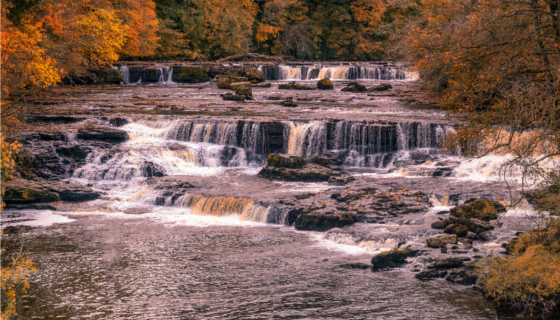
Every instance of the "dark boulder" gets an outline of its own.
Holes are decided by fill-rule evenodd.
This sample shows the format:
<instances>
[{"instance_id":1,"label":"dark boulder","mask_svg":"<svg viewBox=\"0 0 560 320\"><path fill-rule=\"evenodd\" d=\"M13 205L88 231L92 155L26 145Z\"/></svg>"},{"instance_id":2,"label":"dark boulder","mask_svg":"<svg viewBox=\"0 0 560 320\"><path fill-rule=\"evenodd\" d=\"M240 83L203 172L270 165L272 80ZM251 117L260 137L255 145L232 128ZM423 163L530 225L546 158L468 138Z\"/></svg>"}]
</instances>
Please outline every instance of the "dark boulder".
<instances>
[{"instance_id":1,"label":"dark boulder","mask_svg":"<svg viewBox=\"0 0 560 320\"><path fill-rule=\"evenodd\" d=\"M333 169L333 167L341 165L343 161L342 157L338 154L331 151L329 151L324 154L320 156L317 156L307 159L307 161L313 163Z\"/></svg>"},{"instance_id":2,"label":"dark boulder","mask_svg":"<svg viewBox=\"0 0 560 320\"><path fill-rule=\"evenodd\" d=\"M445 279L450 282L457 284L466 285L474 285L477 283L478 277L476 273L472 270L465 269L461 269L461 270L455 272L455 271L449 273L449 274Z\"/></svg>"},{"instance_id":3,"label":"dark boulder","mask_svg":"<svg viewBox=\"0 0 560 320\"><path fill-rule=\"evenodd\" d=\"M442 221L436 221L431 224L431 227L437 229L444 229L446 226L444 222Z\"/></svg>"},{"instance_id":4,"label":"dark boulder","mask_svg":"<svg viewBox=\"0 0 560 320\"><path fill-rule=\"evenodd\" d=\"M325 214L321 213L303 213L298 216L295 222L295 227L297 230L320 231L326 231L335 228L341 227L352 224L356 222L356 218L355 214L349 213L329 213Z\"/></svg>"},{"instance_id":5,"label":"dark boulder","mask_svg":"<svg viewBox=\"0 0 560 320\"><path fill-rule=\"evenodd\" d=\"M389 90L393 88L391 84L385 83L378 85L371 88L370 87L370 91L385 91Z\"/></svg>"},{"instance_id":6,"label":"dark boulder","mask_svg":"<svg viewBox=\"0 0 560 320\"><path fill-rule=\"evenodd\" d=\"M259 173L259 176L265 178L274 180L293 181L318 182L327 181L334 176L341 176L341 173L315 164L308 164L302 168L295 169L291 168L278 168L266 165Z\"/></svg>"},{"instance_id":7,"label":"dark boulder","mask_svg":"<svg viewBox=\"0 0 560 320\"><path fill-rule=\"evenodd\" d=\"M349 92L359 93L360 92L365 92L369 90L365 87L366 86L360 84L357 82L350 82L346 87L342 89L342 91Z\"/></svg>"},{"instance_id":8,"label":"dark boulder","mask_svg":"<svg viewBox=\"0 0 560 320\"><path fill-rule=\"evenodd\" d=\"M220 95L224 101L233 101L244 102L247 97L243 95L239 95L230 93L226 93L224 94L220 94Z\"/></svg>"},{"instance_id":9,"label":"dark boulder","mask_svg":"<svg viewBox=\"0 0 560 320\"><path fill-rule=\"evenodd\" d=\"M267 158L267 165L278 168L302 168L306 165L306 161L301 158L301 157L293 155L281 154L269 154Z\"/></svg>"},{"instance_id":10,"label":"dark boulder","mask_svg":"<svg viewBox=\"0 0 560 320\"><path fill-rule=\"evenodd\" d=\"M329 78L325 78L323 79L318 81L317 84L317 88L320 90L333 90L334 88L332 83L330 79Z\"/></svg>"},{"instance_id":11,"label":"dark boulder","mask_svg":"<svg viewBox=\"0 0 560 320\"><path fill-rule=\"evenodd\" d=\"M128 140L128 136L127 132L119 129L111 128L102 126L92 125L88 125L82 127L78 129L77 137L81 139L88 140L101 140L111 142L122 142Z\"/></svg>"},{"instance_id":12,"label":"dark boulder","mask_svg":"<svg viewBox=\"0 0 560 320\"><path fill-rule=\"evenodd\" d=\"M90 201L99 198L100 194L89 187L85 186L78 185L70 183L52 183L45 186L49 191L57 193L62 201Z\"/></svg>"},{"instance_id":13,"label":"dark boulder","mask_svg":"<svg viewBox=\"0 0 560 320\"><path fill-rule=\"evenodd\" d=\"M463 260L460 258L448 258L444 259L439 259L434 263L432 267L436 269L442 269L457 268L463 266Z\"/></svg>"},{"instance_id":14,"label":"dark boulder","mask_svg":"<svg viewBox=\"0 0 560 320\"><path fill-rule=\"evenodd\" d=\"M157 165L152 162L145 162L141 167L142 176L145 177L149 178L156 177L160 177L165 176L165 175L162 168L158 165Z\"/></svg>"},{"instance_id":15,"label":"dark boulder","mask_svg":"<svg viewBox=\"0 0 560 320\"><path fill-rule=\"evenodd\" d=\"M371 269L371 265L364 263L347 263L349 264L344 264L340 265L341 268L352 269Z\"/></svg>"},{"instance_id":16,"label":"dark boulder","mask_svg":"<svg viewBox=\"0 0 560 320\"><path fill-rule=\"evenodd\" d=\"M251 83L249 82L236 82L230 84L230 89L234 90L236 95L251 96L252 94Z\"/></svg>"},{"instance_id":17,"label":"dark boulder","mask_svg":"<svg viewBox=\"0 0 560 320\"><path fill-rule=\"evenodd\" d=\"M439 248L448 244L456 244L457 242L457 236L455 235L443 235L436 237L427 239L427 245L432 248Z\"/></svg>"},{"instance_id":18,"label":"dark boulder","mask_svg":"<svg viewBox=\"0 0 560 320\"><path fill-rule=\"evenodd\" d=\"M448 271L444 270L432 270L430 271L425 271L415 274L415 278L416 278L420 280L429 280L433 279L442 278L446 276Z\"/></svg>"},{"instance_id":19,"label":"dark boulder","mask_svg":"<svg viewBox=\"0 0 560 320\"><path fill-rule=\"evenodd\" d=\"M218 88L223 89L231 89L230 86L233 83L241 82L245 82L249 80L245 77L241 77L225 75L221 75L217 76L217 84Z\"/></svg>"},{"instance_id":20,"label":"dark boulder","mask_svg":"<svg viewBox=\"0 0 560 320\"><path fill-rule=\"evenodd\" d=\"M396 248L389 251L383 252L374 256L371 261L374 269L381 268L394 268L400 266L400 264L404 263L409 253L405 250L401 250Z\"/></svg>"},{"instance_id":21,"label":"dark boulder","mask_svg":"<svg viewBox=\"0 0 560 320\"><path fill-rule=\"evenodd\" d=\"M224 74L224 75L236 77L242 77L248 79L249 82L253 84L264 82L266 79L264 72L261 71L255 68L251 68L249 69L233 69L227 70Z\"/></svg>"},{"instance_id":22,"label":"dark boulder","mask_svg":"<svg viewBox=\"0 0 560 320\"><path fill-rule=\"evenodd\" d=\"M182 83L197 83L208 82L209 80L208 70L200 67L173 66L173 70L172 79L173 82Z\"/></svg>"},{"instance_id":23,"label":"dark boulder","mask_svg":"<svg viewBox=\"0 0 560 320\"><path fill-rule=\"evenodd\" d=\"M291 82L287 84L281 84L279 87L279 89L284 90L315 90L315 88L309 86L298 84L295 82Z\"/></svg>"},{"instance_id":24,"label":"dark boulder","mask_svg":"<svg viewBox=\"0 0 560 320\"><path fill-rule=\"evenodd\" d=\"M109 121L110 124L116 127L120 127L125 125L129 123L129 121L127 118L121 117L113 117L115 118L110 118Z\"/></svg>"},{"instance_id":25,"label":"dark boulder","mask_svg":"<svg viewBox=\"0 0 560 320\"><path fill-rule=\"evenodd\" d=\"M490 200L483 198L471 198L463 204L451 209L450 213L452 216L464 218L475 218L487 221L488 220L494 220L498 218L498 214L502 213L507 211L504 205L503 205L497 201Z\"/></svg>"}]
</instances>

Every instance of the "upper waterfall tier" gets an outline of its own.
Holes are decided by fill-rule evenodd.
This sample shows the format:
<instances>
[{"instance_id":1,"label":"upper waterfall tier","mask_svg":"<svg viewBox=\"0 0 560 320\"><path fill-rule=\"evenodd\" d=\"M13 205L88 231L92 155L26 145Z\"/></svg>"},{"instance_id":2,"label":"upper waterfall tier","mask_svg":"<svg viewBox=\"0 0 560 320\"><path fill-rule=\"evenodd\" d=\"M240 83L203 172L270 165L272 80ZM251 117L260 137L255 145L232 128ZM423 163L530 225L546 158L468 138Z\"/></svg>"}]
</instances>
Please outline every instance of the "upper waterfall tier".
<instances>
[{"instance_id":1,"label":"upper waterfall tier","mask_svg":"<svg viewBox=\"0 0 560 320\"><path fill-rule=\"evenodd\" d=\"M172 84L181 80L175 79L174 72L180 72L183 66L206 69L209 76L213 77L224 72L229 69L241 69L256 68L264 73L266 80L316 80L327 78L334 80L415 80L418 75L400 64L388 63L357 63L340 63L324 64L320 63L300 65L296 64L262 64L256 63L234 64L185 65L173 64L157 64L153 65L139 64L121 64L115 67L121 72L123 84L145 84L149 83Z\"/></svg>"}]
</instances>

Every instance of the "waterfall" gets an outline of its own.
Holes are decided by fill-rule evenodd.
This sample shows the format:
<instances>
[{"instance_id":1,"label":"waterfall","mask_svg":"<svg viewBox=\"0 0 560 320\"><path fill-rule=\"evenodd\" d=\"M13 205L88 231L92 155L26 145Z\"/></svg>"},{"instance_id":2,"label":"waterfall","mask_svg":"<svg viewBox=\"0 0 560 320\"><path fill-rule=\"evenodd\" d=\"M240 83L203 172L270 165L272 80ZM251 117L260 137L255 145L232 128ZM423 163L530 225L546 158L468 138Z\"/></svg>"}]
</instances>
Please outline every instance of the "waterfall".
<instances>
[{"instance_id":1,"label":"waterfall","mask_svg":"<svg viewBox=\"0 0 560 320\"><path fill-rule=\"evenodd\" d=\"M124 84L129 84L130 82L130 70L129 66L125 65L121 65L119 68L120 72L121 72L122 78Z\"/></svg>"},{"instance_id":2,"label":"waterfall","mask_svg":"<svg viewBox=\"0 0 560 320\"><path fill-rule=\"evenodd\" d=\"M268 208L255 204L253 200L246 198L225 197L221 196L215 197L206 197L202 195L198 195L186 194L178 203L183 207L191 209L194 214L199 215L226 216L235 215L239 215L242 220L247 220L264 223L268 222Z\"/></svg>"},{"instance_id":3,"label":"waterfall","mask_svg":"<svg viewBox=\"0 0 560 320\"><path fill-rule=\"evenodd\" d=\"M327 149L327 135L326 124L323 122L313 122L296 126L293 122L287 122L289 130L288 144L285 148L288 154L293 154L308 158L320 155L325 153Z\"/></svg>"},{"instance_id":4,"label":"waterfall","mask_svg":"<svg viewBox=\"0 0 560 320\"><path fill-rule=\"evenodd\" d=\"M162 136L166 139L182 141L212 143L222 145L237 145L236 141L237 123L223 122L198 123L185 120L177 120L170 125L164 132Z\"/></svg>"},{"instance_id":5,"label":"waterfall","mask_svg":"<svg viewBox=\"0 0 560 320\"><path fill-rule=\"evenodd\" d=\"M358 65L327 66L315 65L310 67L304 66L300 66L278 65L276 79L270 74L269 68L263 68L267 73L266 78L272 80L319 80L325 78L329 78L332 80L401 80L416 79L418 74L408 71L404 71L395 66L377 65L366 66Z\"/></svg>"}]
</instances>

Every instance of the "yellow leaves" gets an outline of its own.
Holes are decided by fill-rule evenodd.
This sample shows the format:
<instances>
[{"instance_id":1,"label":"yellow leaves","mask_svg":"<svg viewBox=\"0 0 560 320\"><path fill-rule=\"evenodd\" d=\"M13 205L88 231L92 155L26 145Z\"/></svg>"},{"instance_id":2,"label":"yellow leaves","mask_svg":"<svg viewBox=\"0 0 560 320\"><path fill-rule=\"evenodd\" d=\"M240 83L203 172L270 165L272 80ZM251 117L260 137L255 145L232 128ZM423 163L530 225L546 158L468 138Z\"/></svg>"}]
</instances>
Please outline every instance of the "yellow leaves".
<instances>
[{"instance_id":1,"label":"yellow leaves","mask_svg":"<svg viewBox=\"0 0 560 320\"><path fill-rule=\"evenodd\" d=\"M17 259L13 259L11 264L1 269L1 290L6 295L6 299L3 299L2 317L2 319L7 319L16 313L16 299L18 291L23 294L30 286L28 280L27 280L31 274L37 272L36 268L33 267L33 262L25 257L21 257Z\"/></svg>"},{"instance_id":2,"label":"yellow leaves","mask_svg":"<svg viewBox=\"0 0 560 320\"><path fill-rule=\"evenodd\" d=\"M78 25L82 28L82 35L85 40L82 44L82 51L90 66L96 67L109 65L118 59L118 53L126 41L129 28L123 25L121 20L117 16L115 11L99 9L92 12L85 17L77 21Z\"/></svg>"}]
</instances>

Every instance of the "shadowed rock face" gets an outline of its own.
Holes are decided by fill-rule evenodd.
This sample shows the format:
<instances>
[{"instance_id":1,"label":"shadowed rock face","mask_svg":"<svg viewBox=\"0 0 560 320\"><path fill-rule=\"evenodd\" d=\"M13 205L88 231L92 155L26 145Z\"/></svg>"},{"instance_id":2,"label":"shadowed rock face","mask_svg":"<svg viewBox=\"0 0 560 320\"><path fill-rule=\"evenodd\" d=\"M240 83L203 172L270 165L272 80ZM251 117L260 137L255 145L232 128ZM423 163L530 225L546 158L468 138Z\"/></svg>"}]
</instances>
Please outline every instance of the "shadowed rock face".
<instances>
[{"instance_id":1,"label":"shadowed rock face","mask_svg":"<svg viewBox=\"0 0 560 320\"><path fill-rule=\"evenodd\" d=\"M16 179L6 183L6 192L3 199L8 205L13 204L24 204L42 202L55 202L60 200L65 201L87 201L96 199L101 195L97 192L93 191L90 187L69 183L63 183L43 180L33 181L21 179Z\"/></svg>"},{"instance_id":2,"label":"shadowed rock face","mask_svg":"<svg viewBox=\"0 0 560 320\"><path fill-rule=\"evenodd\" d=\"M312 163L300 168L279 168L266 165L259 173L261 177L273 180L292 181L315 182L326 182L332 177L341 175L341 173Z\"/></svg>"},{"instance_id":3,"label":"shadowed rock face","mask_svg":"<svg viewBox=\"0 0 560 320\"><path fill-rule=\"evenodd\" d=\"M329 230L333 228L337 228L352 224L356 222L356 218L355 214L349 213L340 213L342 214L334 213L325 214L317 213L303 213L299 215L295 222L295 228L299 230L320 231L325 231Z\"/></svg>"},{"instance_id":4,"label":"shadowed rock face","mask_svg":"<svg viewBox=\"0 0 560 320\"><path fill-rule=\"evenodd\" d=\"M172 82L181 83L200 83L209 81L208 70L198 67L173 66Z\"/></svg>"},{"instance_id":5,"label":"shadowed rock face","mask_svg":"<svg viewBox=\"0 0 560 320\"><path fill-rule=\"evenodd\" d=\"M404 262L408 256L408 252L405 250L394 249L392 250L375 255L371 260L374 269L379 268L393 268L397 267Z\"/></svg>"}]
</instances>

